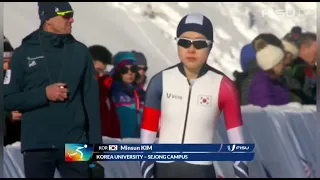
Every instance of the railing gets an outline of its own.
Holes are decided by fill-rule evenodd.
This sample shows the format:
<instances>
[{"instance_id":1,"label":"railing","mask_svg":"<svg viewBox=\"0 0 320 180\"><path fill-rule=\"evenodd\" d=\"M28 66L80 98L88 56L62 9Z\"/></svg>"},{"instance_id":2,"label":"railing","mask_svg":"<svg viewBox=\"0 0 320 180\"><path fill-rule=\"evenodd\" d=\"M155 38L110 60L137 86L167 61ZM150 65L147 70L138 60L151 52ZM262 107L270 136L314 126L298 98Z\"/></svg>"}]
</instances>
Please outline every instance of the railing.
<instances>
[{"instance_id":1,"label":"railing","mask_svg":"<svg viewBox=\"0 0 320 180\"><path fill-rule=\"evenodd\" d=\"M320 130L320 119L316 117L317 115L315 106L302 106L295 104L262 108L251 106L246 106L242 107L242 113L244 124L244 137L247 143L252 143L256 144L255 149L256 154L254 161L249 162L250 177L260 177L285 178L296 177L300 178L309 177L320 177L319 172L316 172L316 169L320 169L320 164L316 162L316 155L320 156L320 151L316 149L316 132ZM20 152L20 142L6 146L4 150L4 171L5 177L24 178L22 154ZM136 178L141 177L140 168L138 162L109 162L101 162L105 169L105 174L106 178L121 178ZM231 162L213 162L217 175L221 177L233 177L233 170ZM223 117L221 117L215 138L215 143L228 143L226 132L224 125ZM104 143L108 144L123 143L139 143L139 139L115 139L104 137ZM57 171L55 177L61 177Z\"/></svg>"}]
</instances>

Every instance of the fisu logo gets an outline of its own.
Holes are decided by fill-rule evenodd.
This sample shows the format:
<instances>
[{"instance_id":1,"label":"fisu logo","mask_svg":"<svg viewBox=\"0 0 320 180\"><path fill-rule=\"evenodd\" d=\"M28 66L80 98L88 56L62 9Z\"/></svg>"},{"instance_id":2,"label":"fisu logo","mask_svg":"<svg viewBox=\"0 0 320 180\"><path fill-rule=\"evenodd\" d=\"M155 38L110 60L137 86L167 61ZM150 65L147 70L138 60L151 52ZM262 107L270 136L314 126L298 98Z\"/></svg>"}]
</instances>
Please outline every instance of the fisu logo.
<instances>
[{"instance_id":1,"label":"fisu logo","mask_svg":"<svg viewBox=\"0 0 320 180\"><path fill-rule=\"evenodd\" d=\"M234 152L233 151L235 150L236 146L234 143L232 146L230 145L227 146L228 151Z\"/></svg>"},{"instance_id":2,"label":"fisu logo","mask_svg":"<svg viewBox=\"0 0 320 180\"><path fill-rule=\"evenodd\" d=\"M182 100L182 96L178 95L175 95L170 93L166 93L168 99L172 98L173 99L177 99Z\"/></svg>"}]
</instances>

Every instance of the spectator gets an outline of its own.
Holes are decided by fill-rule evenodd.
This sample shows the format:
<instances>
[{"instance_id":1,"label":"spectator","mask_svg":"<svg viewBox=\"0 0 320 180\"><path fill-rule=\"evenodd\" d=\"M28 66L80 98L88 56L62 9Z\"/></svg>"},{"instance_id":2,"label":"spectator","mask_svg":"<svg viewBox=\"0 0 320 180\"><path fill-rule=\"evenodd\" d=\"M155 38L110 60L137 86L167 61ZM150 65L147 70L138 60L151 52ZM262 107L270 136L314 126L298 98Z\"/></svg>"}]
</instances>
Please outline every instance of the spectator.
<instances>
[{"instance_id":1,"label":"spectator","mask_svg":"<svg viewBox=\"0 0 320 180\"><path fill-rule=\"evenodd\" d=\"M10 112L5 112L5 128L4 145L6 145L11 144L15 142L20 141L21 127L21 121L22 114L18 111L14 111ZM9 64L11 60L12 54L14 50L9 41L5 36L4 38L4 55L3 53L4 61L3 65L4 71L4 81L5 85L10 79L11 74L11 70L9 68Z\"/></svg>"},{"instance_id":2,"label":"spectator","mask_svg":"<svg viewBox=\"0 0 320 180\"><path fill-rule=\"evenodd\" d=\"M284 46L285 53L284 66L284 70L283 77L285 81L289 91L290 95L290 100L291 102L295 102L302 103L303 92L301 84L294 78L292 73L291 70L291 66L298 57L299 55L299 50L294 41L293 41L289 39L283 39L282 42Z\"/></svg>"},{"instance_id":3,"label":"spectator","mask_svg":"<svg viewBox=\"0 0 320 180\"><path fill-rule=\"evenodd\" d=\"M299 50L295 43L294 42L284 39L283 38L282 43L284 48L285 54L284 64L286 69L288 69L295 59L298 58L299 54Z\"/></svg>"},{"instance_id":4,"label":"spectator","mask_svg":"<svg viewBox=\"0 0 320 180\"><path fill-rule=\"evenodd\" d=\"M269 33L262 33L258 35L252 42L254 45L257 40L261 40L261 39L263 40L268 44L279 47L282 49L284 49L283 45L280 39L273 34ZM255 49L256 51L258 50L256 49Z\"/></svg>"},{"instance_id":5,"label":"spectator","mask_svg":"<svg viewBox=\"0 0 320 180\"><path fill-rule=\"evenodd\" d=\"M114 57L114 61L115 71L113 77L113 83L111 87L112 94L113 100L115 103L119 119L120 119L121 138L132 138L139 137L140 135L141 114L142 114L144 98L144 90L139 86L135 82L139 75L137 71L136 62L133 52L118 52Z\"/></svg>"},{"instance_id":6,"label":"spectator","mask_svg":"<svg viewBox=\"0 0 320 180\"><path fill-rule=\"evenodd\" d=\"M63 178L89 178L88 162L66 162L65 151L65 143L102 143L101 128L99 109L98 85L92 59L86 46L75 39L71 34L73 20L73 13L71 5L67 2L38 2L41 24L39 28L23 39L21 46L14 51L10 66L12 73L9 82L4 85L4 106L5 110L10 111L17 110L23 113L22 119L21 150L23 153L24 168L26 178L53 178L56 167Z\"/></svg>"},{"instance_id":7,"label":"spectator","mask_svg":"<svg viewBox=\"0 0 320 180\"><path fill-rule=\"evenodd\" d=\"M316 62L317 52L317 42L316 40L317 38L315 33L307 32L305 33L303 33L300 38L300 55L299 53L301 60L302 60L307 64L312 67L314 67Z\"/></svg>"},{"instance_id":8,"label":"spectator","mask_svg":"<svg viewBox=\"0 0 320 180\"><path fill-rule=\"evenodd\" d=\"M254 61L255 59L255 55L256 55L254 47L252 43L250 43L246 45L241 49L240 58L241 65L243 72L247 72L247 68L248 68L247 66L250 61Z\"/></svg>"},{"instance_id":9,"label":"spectator","mask_svg":"<svg viewBox=\"0 0 320 180\"><path fill-rule=\"evenodd\" d=\"M301 37L302 33L302 28L299 26L294 26L293 28L292 26L291 33L292 38L296 39L297 40Z\"/></svg>"},{"instance_id":10,"label":"spectator","mask_svg":"<svg viewBox=\"0 0 320 180\"><path fill-rule=\"evenodd\" d=\"M292 42L297 46L299 46L299 40L302 34L302 28L299 26L294 26L289 33L285 35L283 39L286 39Z\"/></svg>"},{"instance_id":11,"label":"spectator","mask_svg":"<svg viewBox=\"0 0 320 180\"><path fill-rule=\"evenodd\" d=\"M256 57L255 59L256 53L254 47L252 43L250 43L246 45L241 49L240 57L241 65L244 72L241 73L237 72L234 73L236 80L235 82L238 90L240 99L241 105L247 105L248 103L248 90L249 84L250 84L253 77L259 68L258 67L256 61Z\"/></svg>"},{"instance_id":12,"label":"spectator","mask_svg":"<svg viewBox=\"0 0 320 180\"><path fill-rule=\"evenodd\" d=\"M315 33L307 32L302 35L300 41L301 46L300 51L300 57L312 67L315 67L316 61L318 44L317 43L317 38Z\"/></svg>"},{"instance_id":13,"label":"spectator","mask_svg":"<svg viewBox=\"0 0 320 180\"><path fill-rule=\"evenodd\" d=\"M292 73L293 78L295 78L300 84L303 90L302 98L303 104L315 104L316 102L315 98L316 86L316 80L315 82L316 76L316 64L317 50L316 33L306 32L301 35L300 40L300 52L299 56L293 63L290 68L290 72ZM313 93L310 92L315 92Z\"/></svg>"},{"instance_id":14,"label":"spectator","mask_svg":"<svg viewBox=\"0 0 320 180\"><path fill-rule=\"evenodd\" d=\"M257 39L254 45L257 52L256 56L257 62L261 70L256 73L253 79L249 88L249 103L255 105L263 107L270 105L283 105L289 103L289 93L287 89L284 84L279 80L283 72L284 64L284 60L285 54L282 48L271 44L267 44L267 42L262 39Z\"/></svg>"},{"instance_id":15,"label":"spectator","mask_svg":"<svg viewBox=\"0 0 320 180\"><path fill-rule=\"evenodd\" d=\"M144 87L146 83L147 79L146 73L147 69L148 71L147 60L144 54L140 52L133 51L134 56L135 55L137 67L138 69L139 77L136 82L137 82L137 84L141 86L144 90Z\"/></svg>"},{"instance_id":16,"label":"spectator","mask_svg":"<svg viewBox=\"0 0 320 180\"><path fill-rule=\"evenodd\" d=\"M114 103L111 96L110 89L112 83L112 79L105 71L106 67L111 64L112 60L112 55L110 51L105 47L101 45L95 45L90 47L89 48L90 55L93 59L95 66L96 71L98 75L98 79L100 92L100 107L101 127L102 135L105 136L115 138L120 138L120 124Z\"/></svg>"},{"instance_id":17,"label":"spectator","mask_svg":"<svg viewBox=\"0 0 320 180\"><path fill-rule=\"evenodd\" d=\"M9 65L12 55L12 54L14 50L10 43L8 39L4 36L4 50L3 48L4 52L3 56L4 60L3 67L5 72L9 69Z\"/></svg>"},{"instance_id":18,"label":"spectator","mask_svg":"<svg viewBox=\"0 0 320 180\"><path fill-rule=\"evenodd\" d=\"M244 46L241 51L240 57L241 65L244 71L243 73L235 73L236 75L236 85L239 91L240 101L241 99L241 105L247 105L248 103L249 91L249 87L254 76L255 76L256 72L260 70L259 66L257 65L256 58L256 53L257 49L255 49L254 45L257 39L262 39L268 43L272 45L277 46L283 48L282 46L283 46L281 42L275 35L268 33L262 33L257 36L251 43Z\"/></svg>"},{"instance_id":19,"label":"spectator","mask_svg":"<svg viewBox=\"0 0 320 180\"><path fill-rule=\"evenodd\" d=\"M317 85L316 74L310 74L313 73L307 70L306 75L305 84L303 86L303 91L306 96L306 98L304 102L304 104L310 104L315 105L317 102L316 95L317 97Z\"/></svg>"},{"instance_id":20,"label":"spectator","mask_svg":"<svg viewBox=\"0 0 320 180\"><path fill-rule=\"evenodd\" d=\"M106 74L107 65L108 66L112 64L112 53L105 47L101 45L94 45L89 47L89 51L94 61L94 65L96 70L99 74L99 76L102 76Z\"/></svg>"}]
</instances>

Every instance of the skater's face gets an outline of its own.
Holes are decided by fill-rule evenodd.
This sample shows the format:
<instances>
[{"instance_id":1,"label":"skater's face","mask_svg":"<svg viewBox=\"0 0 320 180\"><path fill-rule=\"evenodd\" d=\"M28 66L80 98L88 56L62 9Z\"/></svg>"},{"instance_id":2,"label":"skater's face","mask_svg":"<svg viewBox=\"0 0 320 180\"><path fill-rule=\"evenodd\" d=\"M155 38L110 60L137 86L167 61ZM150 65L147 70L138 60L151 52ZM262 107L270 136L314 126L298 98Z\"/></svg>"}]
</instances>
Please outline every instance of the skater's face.
<instances>
[{"instance_id":1,"label":"skater's face","mask_svg":"<svg viewBox=\"0 0 320 180\"><path fill-rule=\"evenodd\" d=\"M208 57L210 51L209 50L209 46L210 48L212 42L209 41L205 36L201 34L196 32L191 32L190 31L183 33L178 39L177 37L178 45L178 54L180 59L186 68L191 69L199 69L206 61Z\"/></svg>"}]
</instances>

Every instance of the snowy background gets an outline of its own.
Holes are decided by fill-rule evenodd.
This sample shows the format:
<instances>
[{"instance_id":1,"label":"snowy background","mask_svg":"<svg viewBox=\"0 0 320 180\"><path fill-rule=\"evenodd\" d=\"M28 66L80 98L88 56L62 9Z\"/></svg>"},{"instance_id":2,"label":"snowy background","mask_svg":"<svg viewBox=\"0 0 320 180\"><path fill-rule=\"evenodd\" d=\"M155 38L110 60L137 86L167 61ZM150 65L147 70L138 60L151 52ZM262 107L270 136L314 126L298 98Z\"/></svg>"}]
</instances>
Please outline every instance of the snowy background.
<instances>
[{"instance_id":1,"label":"snowy background","mask_svg":"<svg viewBox=\"0 0 320 180\"><path fill-rule=\"evenodd\" d=\"M72 6L75 12L75 22L73 25L73 35L80 41L84 43L88 46L95 44L100 44L104 45L114 53L124 50L135 50L144 52L148 59L149 67L148 75L151 76L163 69L175 64L179 61L177 54L177 47L174 40L177 24L182 17L189 13L201 13L210 18L214 26L214 36L215 42L209 58L208 63L214 67L220 70L233 79L232 73L236 70L241 71L239 60L240 50L243 45L252 41L252 39L260 33L273 33L281 39L295 25L301 26L304 30L316 32L316 2L202 2L150 2L153 11L159 15L152 19L142 14L151 10L146 7L148 3L144 2L72 2ZM4 2L4 34L10 41L14 47L19 46L24 37L39 27L40 21L38 17L38 8L36 2ZM286 15L280 13L276 14L276 9L286 13ZM263 12L268 15L263 16Z\"/></svg>"}]
</instances>

